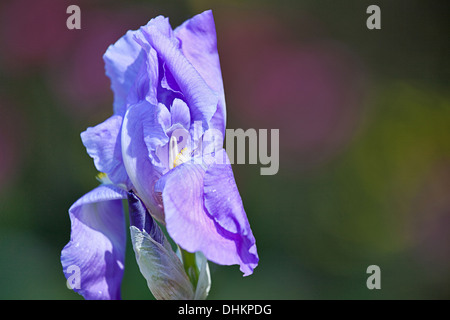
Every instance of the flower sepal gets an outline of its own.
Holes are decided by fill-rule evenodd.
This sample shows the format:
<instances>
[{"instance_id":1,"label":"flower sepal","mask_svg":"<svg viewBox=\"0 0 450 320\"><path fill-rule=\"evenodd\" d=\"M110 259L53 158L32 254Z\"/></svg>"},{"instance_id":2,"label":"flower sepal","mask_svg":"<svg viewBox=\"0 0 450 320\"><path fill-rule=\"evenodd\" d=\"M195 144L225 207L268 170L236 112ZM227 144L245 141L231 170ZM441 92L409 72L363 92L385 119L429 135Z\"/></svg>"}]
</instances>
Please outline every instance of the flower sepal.
<instances>
[{"instance_id":1,"label":"flower sepal","mask_svg":"<svg viewBox=\"0 0 450 320\"><path fill-rule=\"evenodd\" d=\"M177 254L183 263L184 268L191 282L195 288L194 300L205 300L208 296L211 285L211 280L209 267L208 262L206 258L203 253L199 251L194 253L191 253L179 248L178 247Z\"/></svg>"},{"instance_id":2,"label":"flower sepal","mask_svg":"<svg viewBox=\"0 0 450 320\"><path fill-rule=\"evenodd\" d=\"M145 230L140 230L133 225L130 228L132 242L139 268L142 274L147 281L147 284L154 297L159 300L190 300L194 299L194 292L192 284L184 270L183 265L171 248L166 238L163 243L159 243L152 238Z\"/></svg>"},{"instance_id":3,"label":"flower sepal","mask_svg":"<svg viewBox=\"0 0 450 320\"><path fill-rule=\"evenodd\" d=\"M175 253L172 249L171 245L159 226L149 213L140 199L131 190L128 194L128 198L130 218L130 232L132 244L140 271L147 281L147 284L154 297L159 300L193 300L206 299L211 285L210 273L207 260L201 252L194 253L190 253L181 249Z\"/></svg>"}]
</instances>

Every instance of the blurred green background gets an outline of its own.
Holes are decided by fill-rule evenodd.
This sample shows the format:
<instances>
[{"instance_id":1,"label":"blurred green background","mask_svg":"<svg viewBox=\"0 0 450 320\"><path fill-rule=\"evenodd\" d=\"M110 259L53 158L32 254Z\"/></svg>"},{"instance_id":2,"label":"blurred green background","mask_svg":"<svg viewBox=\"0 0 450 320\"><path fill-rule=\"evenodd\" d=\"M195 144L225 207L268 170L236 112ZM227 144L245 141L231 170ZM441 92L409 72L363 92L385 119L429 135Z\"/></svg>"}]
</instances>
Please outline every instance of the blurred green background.
<instances>
[{"instance_id":1,"label":"blurred green background","mask_svg":"<svg viewBox=\"0 0 450 320\"><path fill-rule=\"evenodd\" d=\"M211 8L214 12L227 104L228 128L280 129L280 170L275 176L260 176L260 165L233 165L235 176L257 243L260 263L252 276L243 278L237 267L210 265L212 278L210 299L450 299L450 126L448 1L367 1L363 0L249 1L116 1L6 0L0 6L0 299L82 299L67 288L60 263L60 251L69 240L70 222L67 211L72 203L97 185L95 167L80 140L80 132L108 118L112 111L112 94L108 78L104 74L102 56L105 50L129 29L136 29L158 14L169 16L173 28L195 14ZM129 242L121 296L125 299L153 299L135 261ZM66 8L71 3L81 7L81 30L68 30ZM375 3L381 8L381 30L368 30L366 8ZM366 268L374 264L381 268L381 290L368 290Z\"/></svg>"}]
</instances>

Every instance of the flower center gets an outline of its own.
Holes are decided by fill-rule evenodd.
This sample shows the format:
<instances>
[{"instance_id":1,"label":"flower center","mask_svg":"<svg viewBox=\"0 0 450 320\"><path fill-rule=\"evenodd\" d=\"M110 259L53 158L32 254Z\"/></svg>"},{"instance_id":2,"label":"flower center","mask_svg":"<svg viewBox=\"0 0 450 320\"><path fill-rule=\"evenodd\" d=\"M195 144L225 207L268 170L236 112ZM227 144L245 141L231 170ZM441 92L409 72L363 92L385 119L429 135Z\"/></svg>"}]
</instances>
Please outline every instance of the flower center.
<instances>
[{"instance_id":1,"label":"flower center","mask_svg":"<svg viewBox=\"0 0 450 320\"><path fill-rule=\"evenodd\" d=\"M105 184L113 184L112 182L106 173L102 172L99 172L96 177L96 178L100 183Z\"/></svg>"},{"instance_id":2,"label":"flower center","mask_svg":"<svg viewBox=\"0 0 450 320\"><path fill-rule=\"evenodd\" d=\"M191 158L190 152L188 151L188 147L183 148L181 151L178 151L178 146L177 139L176 137L172 135L169 142L169 169L172 169L181 164L186 162L190 160Z\"/></svg>"}]
</instances>

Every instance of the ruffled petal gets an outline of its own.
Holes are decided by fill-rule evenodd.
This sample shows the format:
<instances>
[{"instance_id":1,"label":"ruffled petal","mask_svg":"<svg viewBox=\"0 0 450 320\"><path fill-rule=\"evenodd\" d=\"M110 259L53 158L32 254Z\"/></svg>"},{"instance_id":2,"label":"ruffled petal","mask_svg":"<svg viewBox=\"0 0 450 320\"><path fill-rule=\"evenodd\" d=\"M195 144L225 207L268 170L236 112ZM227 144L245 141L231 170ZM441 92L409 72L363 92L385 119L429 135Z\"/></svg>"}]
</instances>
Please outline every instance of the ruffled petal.
<instances>
[{"instance_id":1,"label":"ruffled petal","mask_svg":"<svg viewBox=\"0 0 450 320\"><path fill-rule=\"evenodd\" d=\"M120 288L124 267L126 236L124 215L121 199L126 199L126 192L112 186L101 185L76 201L69 210L72 231L70 240L61 253L61 261L65 275L70 280L73 270L79 270L79 282L72 288L86 299L120 299Z\"/></svg>"},{"instance_id":2,"label":"ruffled petal","mask_svg":"<svg viewBox=\"0 0 450 320\"><path fill-rule=\"evenodd\" d=\"M217 94L207 85L205 81L194 67L183 54L179 47L179 42L168 30L170 27L168 20L161 20L161 23L150 23L140 29L148 42L156 51L163 62L165 67L173 77L181 91L190 109L193 121L202 121L203 127L208 128L210 120L217 110L218 98Z\"/></svg>"},{"instance_id":3,"label":"ruffled petal","mask_svg":"<svg viewBox=\"0 0 450 320\"><path fill-rule=\"evenodd\" d=\"M128 104L135 104L145 99L154 105L158 105L158 90L160 83L160 63L156 51L149 44L141 30L141 28L134 33L134 39L145 52L146 54L146 59L144 65L141 70L134 86L130 93L128 100ZM160 16L150 20L148 24L152 24L156 21L164 20L164 17Z\"/></svg>"},{"instance_id":4,"label":"ruffled petal","mask_svg":"<svg viewBox=\"0 0 450 320\"><path fill-rule=\"evenodd\" d=\"M127 187L129 185L128 178L122 159L120 135L120 131L122 123L122 116L114 115L102 123L94 127L90 127L85 131L81 133L81 139L86 148L87 152L94 160L95 166L98 171L106 173L111 181L116 184L123 184Z\"/></svg>"},{"instance_id":5,"label":"ruffled petal","mask_svg":"<svg viewBox=\"0 0 450 320\"><path fill-rule=\"evenodd\" d=\"M165 211L165 218L167 230L172 239L184 249L190 252L201 251L206 257L209 260L219 264L226 265L239 264L246 275L251 274L251 270L246 266L246 262L241 257L240 246L241 238L239 234L229 232L215 221L214 217L205 210L204 201L204 194L203 187L204 183L205 171L202 166L191 162L186 162L170 171L159 180L154 190L161 192Z\"/></svg>"},{"instance_id":6,"label":"ruffled petal","mask_svg":"<svg viewBox=\"0 0 450 320\"><path fill-rule=\"evenodd\" d=\"M223 135L225 133L226 115L226 110L223 83L217 46L217 42L215 26L212 10L208 10L188 20L174 30L174 34L180 41L181 45L181 49L184 55L195 68L211 89L217 93L219 98L216 112L211 120L211 127L221 130Z\"/></svg>"},{"instance_id":7,"label":"ruffled petal","mask_svg":"<svg viewBox=\"0 0 450 320\"><path fill-rule=\"evenodd\" d=\"M255 240L243 206L242 200L239 193L229 161L224 161L224 159L228 160L225 150L223 149L215 153L215 158L219 160L209 166L206 171L204 178L204 192L205 206L209 214L213 217L214 221L222 227L228 233L228 237L233 238L236 244L236 252L240 259L241 271L246 275L251 274L258 263L258 258Z\"/></svg>"}]
</instances>

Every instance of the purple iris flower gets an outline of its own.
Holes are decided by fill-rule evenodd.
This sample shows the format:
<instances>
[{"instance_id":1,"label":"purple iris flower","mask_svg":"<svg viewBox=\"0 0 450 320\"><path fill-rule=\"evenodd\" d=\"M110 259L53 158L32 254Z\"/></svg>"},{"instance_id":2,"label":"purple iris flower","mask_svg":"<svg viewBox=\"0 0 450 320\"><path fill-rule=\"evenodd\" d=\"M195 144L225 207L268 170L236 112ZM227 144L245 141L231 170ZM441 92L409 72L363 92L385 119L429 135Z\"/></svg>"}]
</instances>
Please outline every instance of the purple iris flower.
<instances>
[{"instance_id":1,"label":"purple iris flower","mask_svg":"<svg viewBox=\"0 0 450 320\"><path fill-rule=\"evenodd\" d=\"M125 258L126 226L122 199L129 199L131 226L143 230L161 240L161 232L153 229L158 224L135 216L134 204L142 204L150 216L166 228L169 235L179 247L188 252L201 252L208 260L221 265L238 265L245 276L251 274L259 262L255 242L223 144L226 117L225 100L212 11L206 11L188 20L174 30L166 17L158 16L136 31L129 31L113 45L109 47L104 55L105 66L114 94L114 114L104 122L83 132L81 138L100 175L101 184L75 202L69 210L71 222L71 239L62 251L61 260L65 274L69 277L68 267L76 266L80 269L80 284L75 290L87 299L119 299Z\"/></svg>"}]
</instances>

